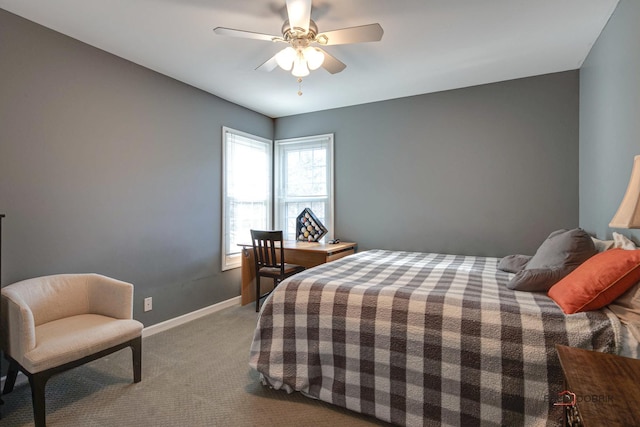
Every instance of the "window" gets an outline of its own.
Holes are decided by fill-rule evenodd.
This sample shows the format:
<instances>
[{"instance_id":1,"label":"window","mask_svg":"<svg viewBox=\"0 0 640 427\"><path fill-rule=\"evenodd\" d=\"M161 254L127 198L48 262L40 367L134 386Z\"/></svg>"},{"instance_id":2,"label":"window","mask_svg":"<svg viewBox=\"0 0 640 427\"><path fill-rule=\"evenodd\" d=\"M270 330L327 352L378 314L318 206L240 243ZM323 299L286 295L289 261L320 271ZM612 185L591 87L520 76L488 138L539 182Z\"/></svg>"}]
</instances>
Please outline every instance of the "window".
<instances>
[{"instance_id":1,"label":"window","mask_svg":"<svg viewBox=\"0 0 640 427\"><path fill-rule=\"evenodd\" d=\"M222 264L222 270L226 270L240 266L241 260L239 243L247 243L251 242L250 229L271 229L272 195L272 175L271 171L272 159L272 141L231 129L223 126L223 170L222 183L223 187Z\"/></svg>"},{"instance_id":2,"label":"window","mask_svg":"<svg viewBox=\"0 0 640 427\"><path fill-rule=\"evenodd\" d=\"M296 218L305 207L309 207L328 230L328 234L322 240L333 237L333 134L322 135L275 141L275 169L276 173L275 190L275 228L283 230L284 238L290 240L296 240Z\"/></svg>"}]
</instances>

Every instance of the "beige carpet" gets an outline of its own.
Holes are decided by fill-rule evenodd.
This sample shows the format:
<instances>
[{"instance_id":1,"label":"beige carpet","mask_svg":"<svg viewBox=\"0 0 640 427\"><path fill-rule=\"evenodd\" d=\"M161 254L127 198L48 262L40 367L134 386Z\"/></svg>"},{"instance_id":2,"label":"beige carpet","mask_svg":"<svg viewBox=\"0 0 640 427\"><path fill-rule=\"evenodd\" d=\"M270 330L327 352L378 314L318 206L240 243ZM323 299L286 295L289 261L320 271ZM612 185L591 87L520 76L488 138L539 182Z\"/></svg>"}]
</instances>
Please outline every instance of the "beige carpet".
<instances>
[{"instance_id":1,"label":"beige carpet","mask_svg":"<svg viewBox=\"0 0 640 427\"><path fill-rule=\"evenodd\" d=\"M370 426L388 424L295 393L289 395L282 391L275 391L261 385L256 372L248 367L249 348L257 316L252 305L229 308L164 332L143 339L143 381L138 384L132 384L131 351L127 349L54 377L46 385L47 427L59 427L192 426ZM16 386L13 392L3 397L1 426L33 426L33 420L29 383L23 382Z\"/></svg>"}]
</instances>

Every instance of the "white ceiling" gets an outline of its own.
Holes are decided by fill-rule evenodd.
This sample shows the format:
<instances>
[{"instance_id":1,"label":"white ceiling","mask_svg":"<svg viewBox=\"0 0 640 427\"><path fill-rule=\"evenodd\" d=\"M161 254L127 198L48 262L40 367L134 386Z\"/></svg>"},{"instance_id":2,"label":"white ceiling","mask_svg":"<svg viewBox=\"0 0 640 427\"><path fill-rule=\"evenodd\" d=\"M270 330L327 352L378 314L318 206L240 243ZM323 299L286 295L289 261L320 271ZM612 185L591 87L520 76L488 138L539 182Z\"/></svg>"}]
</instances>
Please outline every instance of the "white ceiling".
<instances>
[{"instance_id":1,"label":"white ceiling","mask_svg":"<svg viewBox=\"0 0 640 427\"><path fill-rule=\"evenodd\" d=\"M282 48L282 44L214 35L212 29L219 26L278 35L286 15L284 0L0 0L1 8L106 51L271 117L278 117L402 97L579 68L614 10L617 0L314 0L312 16L321 32L378 22L385 29L381 42L328 46L324 49L348 65L342 73L332 75L320 68L302 81L303 96L297 96L298 86L295 77L278 68L270 73L254 70Z\"/></svg>"}]
</instances>

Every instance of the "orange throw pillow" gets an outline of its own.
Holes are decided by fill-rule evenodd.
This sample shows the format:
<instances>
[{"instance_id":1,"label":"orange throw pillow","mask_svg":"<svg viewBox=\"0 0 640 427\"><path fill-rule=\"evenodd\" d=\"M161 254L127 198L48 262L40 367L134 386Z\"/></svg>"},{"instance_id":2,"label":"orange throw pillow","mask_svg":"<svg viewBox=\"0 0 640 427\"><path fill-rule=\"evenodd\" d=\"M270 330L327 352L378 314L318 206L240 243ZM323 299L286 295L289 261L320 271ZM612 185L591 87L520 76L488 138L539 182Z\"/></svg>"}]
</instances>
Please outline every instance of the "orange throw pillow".
<instances>
[{"instance_id":1,"label":"orange throw pillow","mask_svg":"<svg viewBox=\"0 0 640 427\"><path fill-rule=\"evenodd\" d=\"M550 288L548 294L562 309L566 314L570 314L599 309L611 303L640 280L640 250L625 250L615 248L595 255L588 259L573 271Z\"/></svg>"}]
</instances>

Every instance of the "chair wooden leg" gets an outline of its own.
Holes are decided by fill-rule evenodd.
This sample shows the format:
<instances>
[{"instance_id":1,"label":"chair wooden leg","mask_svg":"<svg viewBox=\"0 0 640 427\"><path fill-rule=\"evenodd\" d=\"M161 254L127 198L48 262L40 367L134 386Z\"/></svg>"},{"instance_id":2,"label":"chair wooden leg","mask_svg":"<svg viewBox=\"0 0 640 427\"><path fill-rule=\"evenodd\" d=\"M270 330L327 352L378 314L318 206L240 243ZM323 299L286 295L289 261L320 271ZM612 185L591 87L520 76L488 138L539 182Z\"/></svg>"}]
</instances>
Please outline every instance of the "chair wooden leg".
<instances>
[{"instance_id":1,"label":"chair wooden leg","mask_svg":"<svg viewBox=\"0 0 640 427\"><path fill-rule=\"evenodd\" d=\"M142 337L138 337L131 341L132 356L134 380L134 384L140 382L142 378Z\"/></svg>"},{"instance_id":2,"label":"chair wooden leg","mask_svg":"<svg viewBox=\"0 0 640 427\"><path fill-rule=\"evenodd\" d=\"M32 396L32 401L35 425L37 427L46 427L46 416L45 393L45 386L49 376L37 374L33 374L28 376L30 384Z\"/></svg>"},{"instance_id":3,"label":"chair wooden leg","mask_svg":"<svg viewBox=\"0 0 640 427\"><path fill-rule=\"evenodd\" d=\"M260 276L258 275L256 275L256 312L259 312L260 300L260 294L261 296L260 289Z\"/></svg>"},{"instance_id":4,"label":"chair wooden leg","mask_svg":"<svg viewBox=\"0 0 640 427\"><path fill-rule=\"evenodd\" d=\"M7 357L10 362L4 389L4 393L8 393L12 391L14 387L17 374L19 370L26 374L30 384L35 425L37 427L46 427L45 385L50 377L59 373L79 366L130 346L131 347L133 364L134 382L140 382L142 377L142 337L140 336L134 339L72 361L34 374L28 372L22 367L13 358Z\"/></svg>"},{"instance_id":5,"label":"chair wooden leg","mask_svg":"<svg viewBox=\"0 0 640 427\"><path fill-rule=\"evenodd\" d=\"M18 372L19 369L16 361L12 359L9 359L9 365L5 381L4 387L3 394L7 394L13 391Z\"/></svg>"}]
</instances>

